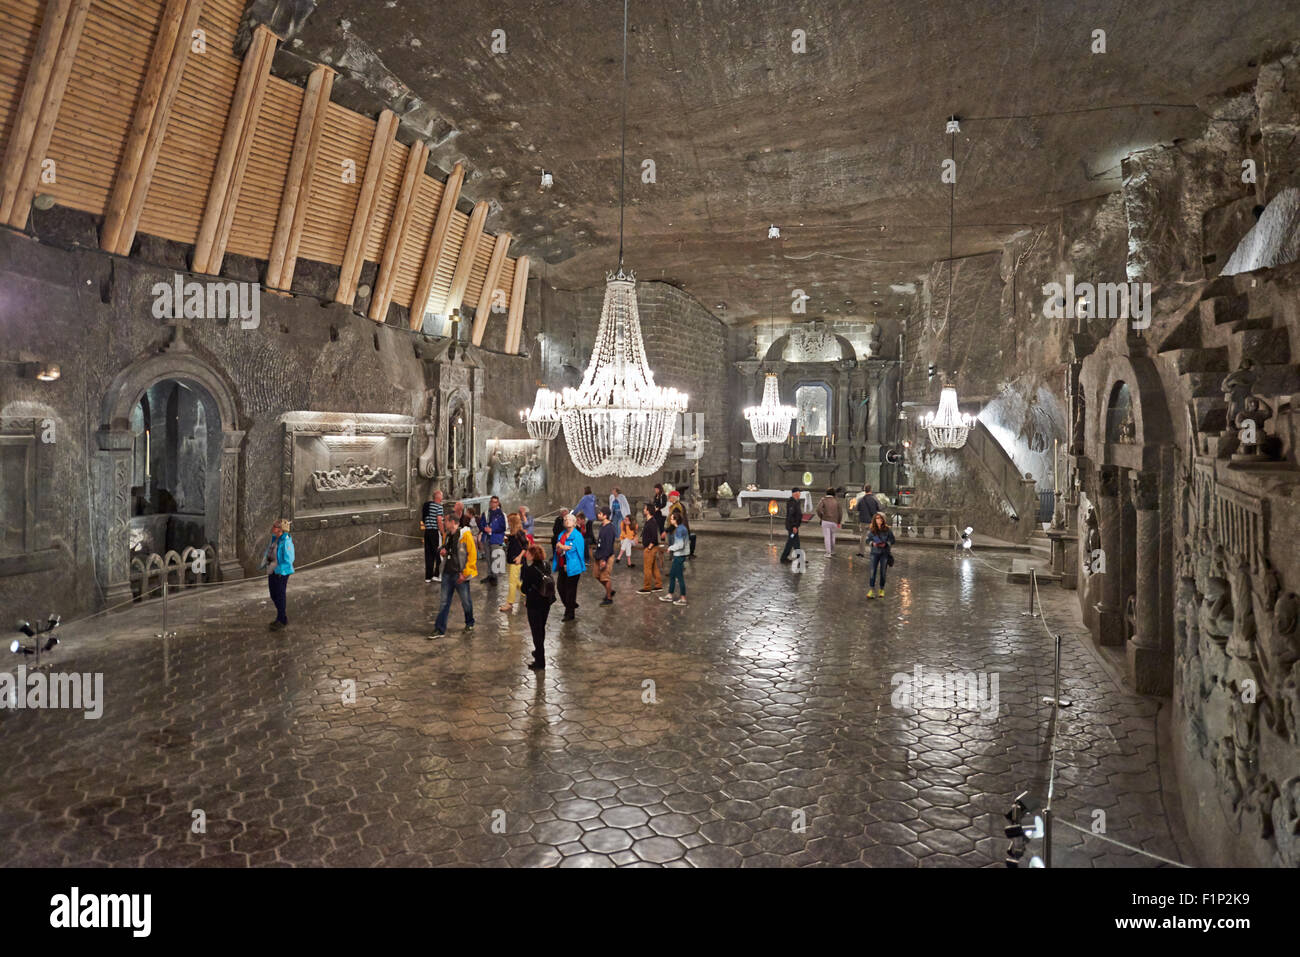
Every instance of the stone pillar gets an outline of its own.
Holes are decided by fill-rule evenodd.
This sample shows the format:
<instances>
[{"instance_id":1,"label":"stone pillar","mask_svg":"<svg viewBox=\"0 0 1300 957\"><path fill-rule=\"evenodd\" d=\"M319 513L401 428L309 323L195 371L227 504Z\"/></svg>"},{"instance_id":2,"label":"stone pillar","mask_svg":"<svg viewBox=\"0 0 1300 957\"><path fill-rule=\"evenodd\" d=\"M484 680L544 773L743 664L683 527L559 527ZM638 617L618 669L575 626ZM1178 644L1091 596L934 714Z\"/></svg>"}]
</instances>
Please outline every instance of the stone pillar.
<instances>
[{"instance_id":1,"label":"stone pillar","mask_svg":"<svg viewBox=\"0 0 1300 957\"><path fill-rule=\"evenodd\" d=\"M97 448L93 459L94 535L97 580L105 595L106 604L110 606L122 603L131 599L130 576L131 458L135 435L129 430L101 429L95 433Z\"/></svg>"},{"instance_id":2,"label":"stone pillar","mask_svg":"<svg viewBox=\"0 0 1300 957\"><path fill-rule=\"evenodd\" d=\"M1164 695L1170 693L1172 684L1172 665L1162 649L1160 613L1161 578L1160 555L1159 476L1152 472L1139 472L1131 475L1133 497L1136 513L1135 621L1134 634L1127 648L1127 655L1136 690L1140 693Z\"/></svg>"},{"instance_id":3,"label":"stone pillar","mask_svg":"<svg viewBox=\"0 0 1300 957\"><path fill-rule=\"evenodd\" d=\"M1105 569L1102 575L1101 601L1096 606L1099 618L1099 640L1102 645L1119 646L1124 645L1124 629L1122 599L1122 544L1121 529L1122 517L1120 495L1120 468L1106 464L1099 469L1099 494L1098 513Z\"/></svg>"},{"instance_id":4,"label":"stone pillar","mask_svg":"<svg viewBox=\"0 0 1300 957\"><path fill-rule=\"evenodd\" d=\"M751 484L757 485L757 454L757 443L750 441L741 441L741 467L740 488L736 490L737 494Z\"/></svg>"},{"instance_id":5,"label":"stone pillar","mask_svg":"<svg viewBox=\"0 0 1300 957\"><path fill-rule=\"evenodd\" d=\"M245 431L223 431L222 438L220 493L220 528L217 546L217 554L221 581L239 580L245 576L238 555L238 489L240 454Z\"/></svg>"}]
</instances>

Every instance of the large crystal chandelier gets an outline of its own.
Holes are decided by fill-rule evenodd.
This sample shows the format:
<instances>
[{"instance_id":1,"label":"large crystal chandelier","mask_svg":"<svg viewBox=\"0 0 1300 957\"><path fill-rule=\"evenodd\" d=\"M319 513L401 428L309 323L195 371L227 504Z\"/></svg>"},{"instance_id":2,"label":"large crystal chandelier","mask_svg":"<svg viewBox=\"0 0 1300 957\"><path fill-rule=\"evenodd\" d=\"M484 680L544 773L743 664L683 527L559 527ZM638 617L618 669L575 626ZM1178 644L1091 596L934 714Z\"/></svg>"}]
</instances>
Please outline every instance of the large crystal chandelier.
<instances>
[{"instance_id":1,"label":"large crystal chandelier","mask_svg":"<svg viewBox=\"0 0 1300 957\"><path fill-rule=\"evenodd\" d=\"M792 420L798 415L795 407L781 404L779 396L779 376L774 373L767 373L765 377L763 396L761 405L748 407L744 411L744 416L750 425L752 434L756 443L767 444L784 442L788 436Z\"/></svg>"},{"instance_id":2,"label":"large crystal chandelier","mask_svg":"<svg viewBox=\"0 0 1300 957\"><path fill-rule=\"evenodd\" d=\"M614 475L641 478L661 469L674 436L678 415L687 408L687 396L678 390L656 386L644 352L633 274L620 270L609 275L595 346L580 387L563 389L560 400L560 417L571 458L579 471L588 476Z\"/></svg>"},{"instance_id":3,"label":"large crystal chandelier","mask_svg":"<svg viewBox=\"0 0 1300 957\"><path fill-rule=\"evenodd\" d=\"M974 423L974 417L960 413L958 405L956 388L951 385L945 385L942 389L938 413L930 413L922 418L921 423L928 433L931 444L937 448L958 449L965 445L970 429Z\"/></svg>"},{"instance_id":4,"label":"large crystal chandelier","mask_svg":"<svg viewBox=\"0 0 1300 957\"><path fill-rule=\"evenodd\" d=\"M628 4L624 1L621 159L620 184L619 269L609 274L595 345L580 387L562 390L559 413L570 455L577 469L587 476L643 477L658 472L667 456L680 415L687 407L687 395L657 385L646 359L637 306L634 275L623 268L624 189L626 158Z\"/></svg>"},{"instance_id":5,"label":"large crystal chandelier","mask_svg":"<svg viewBox=\"0 0 1300 957\"><path fill-rule=\"evenodd\" d=\"M560 427L559 406L559 396L552 390L542 387L537 390L533 406L520 412L520 421L526 425L531 438L545 442L554 439L558 434Z\"/></svg>"}]
</instances>

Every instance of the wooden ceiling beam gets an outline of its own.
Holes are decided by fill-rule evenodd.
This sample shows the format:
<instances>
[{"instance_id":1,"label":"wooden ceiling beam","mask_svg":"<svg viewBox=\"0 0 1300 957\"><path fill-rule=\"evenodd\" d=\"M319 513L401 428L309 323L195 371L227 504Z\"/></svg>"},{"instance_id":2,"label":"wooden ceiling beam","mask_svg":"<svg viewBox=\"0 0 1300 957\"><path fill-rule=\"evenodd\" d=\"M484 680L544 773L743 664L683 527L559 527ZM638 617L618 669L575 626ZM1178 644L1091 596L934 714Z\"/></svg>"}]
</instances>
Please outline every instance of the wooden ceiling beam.
<instances>
[{"instance_id":1,"label":"wooden ceiling beam","mask_svg":"<svg viewBox=\"0 0 1300 957\"><path fill-rule=\"evenodd\" d=\"M401 253L410 229L412 202L428 161L428 149L420 140L408 147L407 161L401 188L389 223L387 239L368 313L370 319L381 323L385 321L401 261Z\"/></svg>"},{"instance_id":2,"label":"wooden ceiling beam","mask_svg":"<svg viewBox=\"0 0 1300 957\"><path fill-rule=\"evenodd\" d=\"M476 310L471 339L472 345L481 346L492 307L495 287L503 267L511 240L511 233L504 232L496 237L492 255L476 305Z\"/></svg>"},{"instance_id":3,"label":"wooden ceiling beam","mask_svg":"<svg viewBox=\"0 0 1300 957\"><path fill-rule=\"evenodd\" d=\"M280 208L267 267L266 284L269 289L286 291L290 289L310 197L311 188L335 72L328 66L320 65L312 71L305 89Z\"/></svg>"},{"instance_id":4,"label":"wooden ceiling beam","mask_svg":"<svg viewBox=\"0 0 1300 957\"><path fill-rule=\"evenodd\" d=\"M474 265L479 243L483 235L483 229L489 207L485 200L474 205L459 252L456 266L451 283L445 308L448 315L460 306Z\"/></svg>"},{"instance_id":5,"label":"wooden ceiling beam","mask_svg":"<svg viewBox=\"0 0 1300 957\"><path fill-rule=\"evenodd\" d=\"M523 316L529 269L529 257L520 255L516 263L508 316L505 352L516 355L520 349Z\"/></svg>"},{"instance_id":6,"label":"wooden ceiling beam","mask_svg":"<svg viewBox=\"0 0 1300 957\"><path fill-rule=\"evenodd\" d=\"M246 169L265 91L268 84L270 67L278 38L264 25L259 25L247 50L233 96L196 243L192 265L195 272L215 274L220 270L244 173Z\"/></svg>"},{"instance_id":7,"label":"wooden ceiling beam","mask_svg":"<svg viewBox=\"0 0 1300 957\"><path fill-rule=\"evenodd\" d=\"M0 179L0 220L17 229L25 227L54 128L92 0L48 0L45 16L3 163Z\"/></svg>"},{"instance_id":8,"label":"wooden ceiling beam","mask_svg":"<svg viewBox=\"0 0 1300 957\"><path fill-rule=\"evenodd\" d=\"M341 267L335 301L349 305L353 303L364 258L365 244L377 207L379 193L377 188L382 176L390 149L397 147L394 138L399 121L392 111L386 109L381 112L373 135Z\"/></svg>"},{"instance_id":9,"label":"wooden ceiling beam","mask_svg":"<svg viewBox=\"0 0 1300 957\"><path fill-rule=\"evenodd\" d=\"M409 327L414 332L422 328L424 312L427 307L438 268L441 263L453 212L459 199L464 177L464 165L458 162L453 168L443 189L439 207L414 292L410 308Z\"/></svg>"},{"instance_id":10,"label":"wooden ceiling beam","mask_svg":"<svg viewBox=\"0 0 1300 957\"><path fill-rule=\"evenodd\" d=\"M126 256L131 249L167 128L173 101L180 86L191 45L191 39L203 5L203 0L168 0L155 41L148 71L138 102L107 206L100 238L101 249Z\"/></svg>"}]
</instances>

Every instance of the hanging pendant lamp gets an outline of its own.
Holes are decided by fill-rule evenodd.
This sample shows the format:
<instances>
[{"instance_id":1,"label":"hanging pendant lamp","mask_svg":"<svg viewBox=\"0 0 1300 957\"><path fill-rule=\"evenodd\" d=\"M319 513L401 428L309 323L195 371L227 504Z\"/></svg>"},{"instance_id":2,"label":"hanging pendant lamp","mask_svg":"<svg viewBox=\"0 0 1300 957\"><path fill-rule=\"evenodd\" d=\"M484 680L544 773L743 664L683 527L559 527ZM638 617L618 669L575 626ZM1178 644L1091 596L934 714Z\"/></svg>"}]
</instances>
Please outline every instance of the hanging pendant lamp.
<instances>
[{"instance_id":1,"label":"hanging pendant lamp","mask_svg":"<svg viewBox=\"0 0 1300 957\"><path fill-rule=\"evenodd\" d=\"M771 444L784 442L788 436L793 420L799 412L795 407L781 404L779 394L779 376L773 372L765 374L763 397L760 405L748 407L744 410L744 417L749 422L755 443Z\"/></svg>"},{"instance_id":2,"label":"hanging pendant lamp","mask_svg":"<svg viewBox=\"0 0 1300 957\"><path fill-rule=\"evenodd\" d=\"M923 417L921 424L926 428L931 444L937 448L960 449L966 442L970 429L974 423L974 417L960 413L956 388L945 379L937 413L931 413ZM945 308L945 329L947 362L951 366L951 311L953 295L954 248L953 243L955 212L955 137L959 130L958 120L954 117L947 122L946 133L952 137L950 155L954 161L952 182L950 186L950 218L949 231L950 245L948 261L949 293Z\"/></svg>"},{"instance_id":3,"label":"hanging pendant lamp","mask_svg":"<svg viewBox=\"0 0 1300 957\"><path fill-rule=\"evenodd\" d=\"M620 179L620 238L618 271L607 274L607 285L595 345L580 387L564 389L560 395L559 414L570 456L578 470L588 476L643 477L661 469L673 440L679 414L687 410L688 396L673 389L657 386L646 358L637 305L634 273L623 268L623 238L627 100L627 51L628 3L624 0L623 55L622 161Z\"/></svg>"},{"instance_id":4,"label":"hanging pendant lamp","mask_svg":"<svg viewBox=\"0 0 1300 957\"><path fill-rule=\"evenodd\" d=\"M559 397L557 393L545 387L539 387L532 407L520 411L520 419L526 426L531 438L543 441L553 440L558 434L560 427L560 421L558 405Z\"/></svg>"}]
</instances>

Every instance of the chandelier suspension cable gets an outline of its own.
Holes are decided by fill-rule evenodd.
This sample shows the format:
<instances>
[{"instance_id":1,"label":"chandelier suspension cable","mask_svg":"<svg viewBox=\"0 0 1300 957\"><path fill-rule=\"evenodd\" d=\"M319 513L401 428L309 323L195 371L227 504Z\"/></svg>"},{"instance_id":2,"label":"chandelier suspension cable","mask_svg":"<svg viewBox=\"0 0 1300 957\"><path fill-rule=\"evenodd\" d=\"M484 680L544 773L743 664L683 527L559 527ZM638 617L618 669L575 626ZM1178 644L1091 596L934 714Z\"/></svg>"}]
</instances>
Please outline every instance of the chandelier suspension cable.
<instances>
[{"instance_id":1,"label":"chandelier suspension cable","mask_svg":"<svg viewBox=\"0 0 1300 957\"><path fill-rule=\"evenodd\" d=\"M619 232L619 270L622 271L624 255L624 220L625 206L624 197L625 185L627 109L628 93L627 49L628 19L628 0L624 0L624 11L622 40L623 46L622 105L620 175L619 195L620 209Z\"/></svg>"},{"instance_id":2,"label":"chandelier suspension cable","mask_svg":"<svg viewBox=\"0 0 1300 957\"><path fill-rule=\"evenodd\" d=\"M948 271L949 275L949 296L946 304L945 327L945 361L947 367L944 372L945 381L951 370L951 310L953 298L954 280L953 273L955 264L954 257L955 188L956 181L955 150L955 143L956 133L950 133L950 156L951 164L949 243Z\"/></svg>"}]
</instances>

